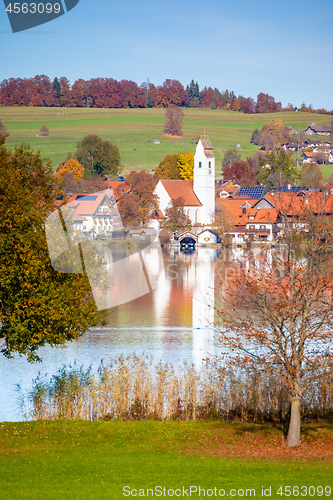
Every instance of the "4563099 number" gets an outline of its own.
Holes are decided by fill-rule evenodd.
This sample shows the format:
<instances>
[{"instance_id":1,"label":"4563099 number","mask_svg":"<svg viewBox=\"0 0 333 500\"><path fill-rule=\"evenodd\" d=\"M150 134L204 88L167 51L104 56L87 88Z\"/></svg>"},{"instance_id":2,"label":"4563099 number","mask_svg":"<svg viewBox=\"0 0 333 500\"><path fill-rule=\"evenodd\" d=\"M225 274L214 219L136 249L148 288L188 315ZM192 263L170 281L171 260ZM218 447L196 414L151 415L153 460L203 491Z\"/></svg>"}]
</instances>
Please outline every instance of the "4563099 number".
<instances>
[{"instance_id":1,"label":"4563099 number","mask_svg":"<svg viewBox=\"0 0 333 500\"><path fill-rule=\"evenodd\" d=\"M308 496L312 497L316 496L322 496L327 497L331 496L331 486L292 486L280 486L277 491L277 495L289 497L289 496L296 497L300 496L301 497Z\"/></svg>"},{"instance_id":2,"label":"4563099 number","mask_svg":"<svg viewBox=\"0 0 333 500\"><path fill-rule=\"evenodd\" d=\"M27 13L34 14L50 14L52 13L59 14L61 10L61 6L60 3L53 3L55 4L49 3L20 3L17 2L13 3L9 3L6 9L7 12L11 14L29 14Z\"/></svg>"}]
</instances>

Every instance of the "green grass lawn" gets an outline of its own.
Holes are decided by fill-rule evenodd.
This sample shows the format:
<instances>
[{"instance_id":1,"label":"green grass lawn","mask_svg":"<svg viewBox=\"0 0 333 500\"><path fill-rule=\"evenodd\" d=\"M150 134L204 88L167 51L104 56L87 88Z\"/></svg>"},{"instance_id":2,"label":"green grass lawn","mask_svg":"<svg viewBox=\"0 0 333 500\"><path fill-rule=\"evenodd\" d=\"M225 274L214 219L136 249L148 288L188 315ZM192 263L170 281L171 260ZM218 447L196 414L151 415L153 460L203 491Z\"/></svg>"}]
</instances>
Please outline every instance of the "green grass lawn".
<instances>
[{"instance_id":1,"label":"green grass lawn","mask_svg":"<svg viewBox=\"0 0 333 500\"><path fill-rule=\"evenodd\" d=\"M158 487L154 497L168 497L167 490L185 489L192 498L203 498L203 489L208 490L225 489L225 496L241 497L250 495L246 490L255 490L255 497L262 497L262 486L266 490L271 487L271 498L284 498L276 493L280 487L299 487L299 495L305 498L318 497L310 487L330 486L333 492L332 455L325 458L319 456L305 459L299 451L283 449L281 445L281 431L271 425L247 424L216 422L125 422L42 421L34 422L0 424L0 499L118 499L125 498L122 491L137 490L137 497L142 496L139 491ZM302 438L312 445L321 431L321 441L332 446L333 431L326 423L318 431L318 426L309 426ZM283 450L280 454L262 455L263 448ZM192 488L201 486L201 496ZM242 458L237 458L245 453L248 446L248 454ZM237 454L233 459L230 455L232 450ZM333 498L324 493L322 498ZM228 449L227 456L223 456Z\"/></svg>"},{"instance_id":2,"label":"green grass lawn","mask_svg":"<svg viewBox=\"0 0 333 500\"><path fill-rule=\"evenodd\" d=\"M30 144L33 149L39 149L43 157L51 158L54 169L65 159L69 151L74 152L78 141L88 134L96 134L115 143L121 151L125 175L132 170L154 170L166 154L176 154L189 151L194 152L196 145L194 139L197 135L207 134L213 145L216 157L216 174L220 176L222 158L226 149L241 144L239 151L243 159L257 151L258 147L250 143L252 133L255 128L261 128L273 118L280 118L285 125L290 125L297 129L304 128L313 122L323 125L330 125L331 116L296 112L287 112L272 114L255 114L251 115L225 110L195 109L184 109L184 118L183 137L178 139L165 136L163 132L165 110L159 108L143 109L47 108L21 107L0 107L0 117L10 135L7 143L11 147L24 141ZM44 123L50 130L50 137L39 137L39 130ZM154 140L159 140L161 144L154 144Z\"/></svg>"}]
</instances>

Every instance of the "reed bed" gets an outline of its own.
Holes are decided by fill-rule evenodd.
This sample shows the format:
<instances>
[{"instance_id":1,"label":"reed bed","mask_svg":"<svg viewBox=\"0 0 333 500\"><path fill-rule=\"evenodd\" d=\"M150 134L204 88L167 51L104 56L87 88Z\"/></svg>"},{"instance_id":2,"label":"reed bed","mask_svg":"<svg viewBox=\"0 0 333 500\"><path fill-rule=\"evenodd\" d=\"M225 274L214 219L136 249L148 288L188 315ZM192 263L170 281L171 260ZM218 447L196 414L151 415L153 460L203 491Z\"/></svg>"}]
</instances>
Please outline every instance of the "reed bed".
<instances>
[{"instance_id":1,"label":"reed bed","mask_svg":"<svg viewBox=\"0 0 333 500\"><path fill-rule=\"evenodd\" d=\"M129 420L149 419L164 420L191 420L207 418L249 421L275 421L281 423L288 417L289 408L287 390L280 377L271 371L260 371L254 368L221 367L214 363L205 365L199 369L185 362L181 368L175 369L171 364L155 363L147 356L132 356L115 358L106 366L102 361L96 375L90 368L74 365L62 368L49 379L38 376L33 382L32 390L24 397L25 415L27 419L40 419ZM333 375L331 371L317 369L318 373L305 379L302 406L303 416L310 418L333 418Z\"/></svg>"}]
</instances>

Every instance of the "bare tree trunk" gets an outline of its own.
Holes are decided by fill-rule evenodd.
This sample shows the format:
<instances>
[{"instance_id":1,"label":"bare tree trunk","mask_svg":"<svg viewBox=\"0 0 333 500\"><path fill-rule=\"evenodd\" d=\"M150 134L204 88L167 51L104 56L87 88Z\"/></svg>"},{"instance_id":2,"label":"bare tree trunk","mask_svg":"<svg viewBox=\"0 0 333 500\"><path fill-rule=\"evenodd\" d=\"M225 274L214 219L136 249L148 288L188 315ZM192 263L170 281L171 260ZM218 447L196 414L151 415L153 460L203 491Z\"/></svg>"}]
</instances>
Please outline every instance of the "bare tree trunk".
<instances>
[{"instance_id":1,"label":"bare tree trunk","mask_svg":"<svg viewBox=\"0 0 333 500\"><path fill-rule=\"evenodd\" d=\"M288 432L287 439L287 447L290 448L300 445L300 400L296 397L291 397L291 413Z\"/></svg>"}]
</instances>

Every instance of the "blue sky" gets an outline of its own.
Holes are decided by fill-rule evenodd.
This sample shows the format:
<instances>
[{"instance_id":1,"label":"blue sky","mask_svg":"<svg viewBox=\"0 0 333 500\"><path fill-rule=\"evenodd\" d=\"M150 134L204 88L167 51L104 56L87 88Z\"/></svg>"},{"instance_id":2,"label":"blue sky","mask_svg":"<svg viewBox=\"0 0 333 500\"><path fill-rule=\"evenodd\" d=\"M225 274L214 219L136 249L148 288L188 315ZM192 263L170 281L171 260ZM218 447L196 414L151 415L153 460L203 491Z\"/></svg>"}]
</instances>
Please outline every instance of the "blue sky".
<instances>
[{"instance_id":1,"label":"blue sky","mask_svg":"<svg viewBox=\"0 0 333 500\"><path fill-rule=\"evenodd\" d=\"M12 77L31 77L37 74L46 74L51 78L65 76L73 83L77 78L109 77L134 80L139 84L148 79L158 86L167 78L178 79L185 87L193 78L201 87L210 86L255 98L259 92L270 93L285 106L289 102L299 106L303 101L317 108L333 109L333 39L330 26L333 15L333 0L322 0L319 8L310 0L278 0L274 2L259 0L211 0L200 2L196 0L171 0L160 2L149 0L136 1L132 0L80 0L77 6L65 15L39 27L13 34L11 30L3 2L0 0L0 41L1 47L0 80Z\"/></svg>"}]
</instances>

